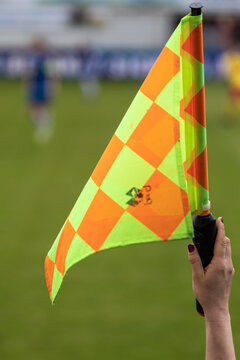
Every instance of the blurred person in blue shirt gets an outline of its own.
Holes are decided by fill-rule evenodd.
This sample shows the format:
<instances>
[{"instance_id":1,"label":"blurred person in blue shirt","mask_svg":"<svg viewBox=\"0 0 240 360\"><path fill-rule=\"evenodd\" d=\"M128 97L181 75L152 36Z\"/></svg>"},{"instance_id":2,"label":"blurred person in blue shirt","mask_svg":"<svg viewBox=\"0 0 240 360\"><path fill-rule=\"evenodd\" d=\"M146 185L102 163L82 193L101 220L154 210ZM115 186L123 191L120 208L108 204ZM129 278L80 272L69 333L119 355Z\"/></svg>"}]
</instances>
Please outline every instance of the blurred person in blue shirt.
<instances>
[{"instance_id":1,"label":"blurred person in blue shirt","mask_svg":"<svg viewBox=\"0 0 240 360\"><path fill-rule=\"evenodd\" d=\"M53 97L54 87L54 81L56 73L53 60L49 59L46 54L46 47L44 41L38 40L33 45L27 59L26 79L27 81L27 98L29 109L30 117L35 129L35 139L39 142L46 142L50 140L53 134L54 128L54 120L50 110Z\"/></svg>"}]
</instances>

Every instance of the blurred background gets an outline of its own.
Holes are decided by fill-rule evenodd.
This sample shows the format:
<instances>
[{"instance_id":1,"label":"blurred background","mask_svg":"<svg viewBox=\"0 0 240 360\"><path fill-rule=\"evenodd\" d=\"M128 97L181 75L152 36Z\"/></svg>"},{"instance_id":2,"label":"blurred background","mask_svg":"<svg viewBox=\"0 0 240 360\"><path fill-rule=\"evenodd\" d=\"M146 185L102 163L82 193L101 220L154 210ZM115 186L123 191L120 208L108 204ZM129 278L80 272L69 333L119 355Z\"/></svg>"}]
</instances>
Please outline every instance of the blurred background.
<instances>
[{"instance_id":1,"label":"blurred background","mask_svg":"<svg viewBox=\"0 0 240 360\"><path fill-rule=\"evenodd\" d=\"M1 246L0 265L2 269L0 307L0 358L4 360L123 359L203 359L205 351L204 321L196 314L191 285L191 273L187 258L187 241L141 245L110 250L88 258L72 268L65 280L54 307L50 303L44 277L44 259L58 232L107 144L156 58L182 16L189 12L189 2L180 0L105 0L0 0L0 111L1 131L0 135L1 157ZM240 4L238 0L209 0L204 2L204 37L210 193L213 214L223 217L227 232L232 241L233 256L236 273L233 284L231 300L232 321L237 357L240 356L239 268L240 254L239 234L240 128Z\"/></svg>"}]
</instances>

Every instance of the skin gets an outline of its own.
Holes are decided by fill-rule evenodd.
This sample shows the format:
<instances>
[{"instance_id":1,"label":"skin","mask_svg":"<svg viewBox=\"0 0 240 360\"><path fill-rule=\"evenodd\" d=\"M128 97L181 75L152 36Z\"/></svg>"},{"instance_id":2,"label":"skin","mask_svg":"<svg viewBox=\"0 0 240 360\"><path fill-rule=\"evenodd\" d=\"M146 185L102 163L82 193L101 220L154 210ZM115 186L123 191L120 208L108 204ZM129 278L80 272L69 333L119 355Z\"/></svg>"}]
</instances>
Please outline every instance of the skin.
<instances>
[{"instance_id":1,"label":"skin","mask_svg":"<svg viewBox=\"0 0 240 360\"><path fill-rule=\"evenodd\" d=\"M230 239L225 234L225 230L222 218L218 218L217 223L218 231L214 249L214 255L210 264L205 268L203 268L197 249L194 245L190 245L188 249L188 256L190 264L192 268L192 282L194 294L204 309L206 329L206 360L236 360L232 335L231 322L229 310L229 300L230 292L234 270L231 255L231 250Z\"/></svg>"}]
</instances>

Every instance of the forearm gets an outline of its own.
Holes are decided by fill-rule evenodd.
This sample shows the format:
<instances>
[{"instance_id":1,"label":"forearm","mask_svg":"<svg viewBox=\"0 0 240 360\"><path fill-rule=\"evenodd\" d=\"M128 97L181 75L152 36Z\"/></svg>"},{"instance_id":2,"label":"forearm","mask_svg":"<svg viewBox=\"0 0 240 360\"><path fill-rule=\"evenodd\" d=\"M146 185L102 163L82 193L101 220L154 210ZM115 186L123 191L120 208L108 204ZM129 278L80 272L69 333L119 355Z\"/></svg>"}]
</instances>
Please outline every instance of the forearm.
<instances>
[{"instance_id":1,"label":"forearm","mask_svg":"<svg viewBox=\"0 0 240 360\"><path fill-rule=\"evenodd\" d=\"M231 326L231 321L229 313L225 315L220 317L216 316L214 320L210 317L206 316L205 320L206 326L206 360L236 360L233 342Z\"/></svg>"}]
</instances>

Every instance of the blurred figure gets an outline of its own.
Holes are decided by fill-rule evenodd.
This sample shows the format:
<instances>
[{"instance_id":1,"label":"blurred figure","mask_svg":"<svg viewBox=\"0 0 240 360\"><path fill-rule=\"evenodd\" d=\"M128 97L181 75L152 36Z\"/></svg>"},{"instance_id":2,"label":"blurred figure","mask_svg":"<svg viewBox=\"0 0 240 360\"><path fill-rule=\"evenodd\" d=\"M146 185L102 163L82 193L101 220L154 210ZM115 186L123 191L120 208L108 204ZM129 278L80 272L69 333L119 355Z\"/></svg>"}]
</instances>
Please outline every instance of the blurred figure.
<instances>
[{"instance_id":1,"label":"blurred figure","mask_svg":"<svg viewBox=\"0 0 240 360\"><path fill-rule=\"evenodd\" d=\"M53 95L54 81L54 65L51 60L47 59L46 52L46 44L41 40L37 40L32 47L27 62L26 81L27 79L27 97L30 117L35 129L35 138L37 142L44 143L50 140L54 131L54 120L50 110Z\"/></svg>"},{"instance_id":2,"label":"blurred figure","mask_svg":"<svg viewBox=\"0 0 240 360\"><path fill-rule=\"evenodd\" d=\"M97 98L99 94L100 90L100 87L98 79L96 65L98 60L95 55L94 52L89 45L84 46L78 50L78 54L81 62L81 64L80 87L84 97L88 100L92 100Z\"/></svg>"},{"instance_id":3,"label":"blurred figure","mask_svg":"<svg viewBox=\"0 0 240 360\"><path fill-rule=\"evenodd\" d=\"M223 105L223 119L227 125L231 125L236 124L237 121L240 120L240 52L239 35L237 29L237 23L236 19L232 16L228 16L226 15L219 17L218 25L219 41L224 52L220 66L223 75L227 83L228 89L228 95Z\"/></svg>"},{"instance_id":4,"label":"blurred figure","mask_svg":"<svg viewBox=\"0 0 240 360\"><path fill-rule=\"evenodd\" d=\"M223 67L225 76L228 86L228 95L227 100L224 105L224 112L225 118L233 124L240 120L240 44L236 44L238 45L233 46L231 50L228 50L225 54L223 58Z\"/></svg>"}]
</instances>

